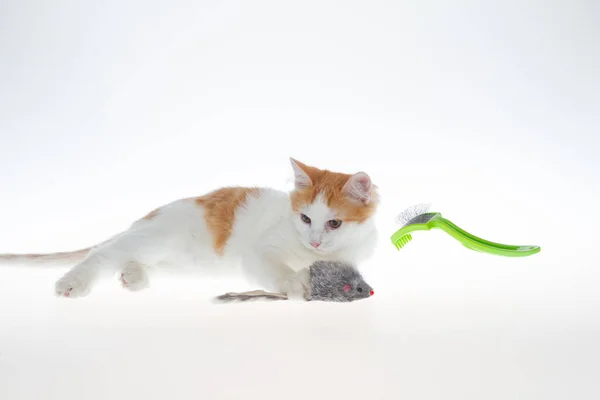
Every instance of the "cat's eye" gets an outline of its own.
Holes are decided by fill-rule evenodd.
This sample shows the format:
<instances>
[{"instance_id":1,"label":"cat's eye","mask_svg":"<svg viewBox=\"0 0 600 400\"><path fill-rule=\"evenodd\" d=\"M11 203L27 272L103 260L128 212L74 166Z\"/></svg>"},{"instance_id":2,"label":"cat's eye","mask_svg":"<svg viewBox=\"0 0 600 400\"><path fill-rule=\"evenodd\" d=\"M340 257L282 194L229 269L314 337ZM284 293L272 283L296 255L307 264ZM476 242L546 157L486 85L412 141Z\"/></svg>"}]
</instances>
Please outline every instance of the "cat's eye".
<instances>
[{"instance_id":1,"label":"cat's eye","mask_svg":"<svg viewBox=\"0 0 600 400\"><path fill-rule=\"evenodd\" d=\"M329 220L328 223L331 228L336 229L340 227L342 223L342 221L337 219L332 219L334 220Z\"/></svg>"},{"instance_id":2,"label":"cat's eye","mask_svg":"<svg viewBox=\"0 0 600 400\"><path fill-rule=\"evenodd\" d=\"M301 218L303 222L309 224L311 221L311 219L307 216L305 214L301 214Z\"/></svg>"},{"instance_id":3,"label":"cat's eye","mask_svg":"<svg viewBox=\"0 0 600 400\"><path fill-rule=\"evenodd\" d=\"M357 288L358 293L359 292L362 292L363 291L361 287Z\"/></svg>"}]
</instances>

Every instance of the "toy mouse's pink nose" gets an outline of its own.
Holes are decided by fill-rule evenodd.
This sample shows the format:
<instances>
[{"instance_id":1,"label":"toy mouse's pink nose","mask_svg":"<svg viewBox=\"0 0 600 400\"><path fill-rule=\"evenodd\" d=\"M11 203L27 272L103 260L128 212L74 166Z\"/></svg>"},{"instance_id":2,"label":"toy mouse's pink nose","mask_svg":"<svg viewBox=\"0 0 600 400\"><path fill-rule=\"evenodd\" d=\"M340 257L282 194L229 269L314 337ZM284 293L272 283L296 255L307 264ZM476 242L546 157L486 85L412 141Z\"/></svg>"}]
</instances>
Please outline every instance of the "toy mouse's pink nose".
<instances>
[{"instance_id":1,"label":"toy mouse's pink nose","mask_svg":"<svg viewBox=\"0 0 600 400\"><path fill-rule=\"evenodd\" d=\"M310 242L311 246L315 248L318 248L319 247L321 243L319 242Z\"/></svg>"},{"instance_id":2,"label":"toy mouse's pink nose","mask_svg":"<svg viewBox=\"0 0 600 400\"><path fill-rule=\"evenodd\" d=\"M370 292L370 296L373 296L374 295L374 291L372 289Z\"/></svg>"}]
</instances>

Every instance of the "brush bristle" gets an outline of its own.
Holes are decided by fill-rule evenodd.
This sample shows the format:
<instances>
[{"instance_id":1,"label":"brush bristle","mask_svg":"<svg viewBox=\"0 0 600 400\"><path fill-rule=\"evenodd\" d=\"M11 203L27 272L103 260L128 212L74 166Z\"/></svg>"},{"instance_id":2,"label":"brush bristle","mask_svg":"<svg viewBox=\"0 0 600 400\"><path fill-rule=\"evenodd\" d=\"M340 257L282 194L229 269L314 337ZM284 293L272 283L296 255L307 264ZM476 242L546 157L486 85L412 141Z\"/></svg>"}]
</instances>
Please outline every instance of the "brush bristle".
<instances>
[{"instance_id":1,"label":"brush bristle","mask_svg":"<svg viewBox=\"0 0 600 400\"><path fill-rule=\"evenodd\" d=\"M427 213L429 211L430 205L428 204L419 204L408 208L399 214L396 218L396 222L400 224L402 227L406 226L416 218Z\"/></svg>"},{"instance_id":2,"label":"brush bristle","mask_svg":"<svg viewBox=\"0 0 600 400\"><path fill-rule=\"evenodd\" d=\"M398 239L394 244L397 249L399 250L402 248L412 240L412 235L408 234L406 234Z\"/></svg>"}]
</instances>

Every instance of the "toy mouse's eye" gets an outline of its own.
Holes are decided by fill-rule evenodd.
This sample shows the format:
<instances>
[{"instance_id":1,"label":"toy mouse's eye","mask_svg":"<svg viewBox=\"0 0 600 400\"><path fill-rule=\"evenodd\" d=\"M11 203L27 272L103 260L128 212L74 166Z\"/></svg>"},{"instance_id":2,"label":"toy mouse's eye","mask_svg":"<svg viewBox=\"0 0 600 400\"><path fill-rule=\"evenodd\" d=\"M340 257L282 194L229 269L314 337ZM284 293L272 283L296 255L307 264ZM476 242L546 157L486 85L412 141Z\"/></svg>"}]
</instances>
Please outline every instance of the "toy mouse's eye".
<instances>
[{"instance_id":1,"label":"toy mouse's eye","mask_svg":"<svg viewBox=\"0 0 600 400\"><path fill-rule=\"evenodd\" d=\"M358 288L357 289L358 292L362 292L364 290L360 287Z\"/></svg>"}]
</instances>

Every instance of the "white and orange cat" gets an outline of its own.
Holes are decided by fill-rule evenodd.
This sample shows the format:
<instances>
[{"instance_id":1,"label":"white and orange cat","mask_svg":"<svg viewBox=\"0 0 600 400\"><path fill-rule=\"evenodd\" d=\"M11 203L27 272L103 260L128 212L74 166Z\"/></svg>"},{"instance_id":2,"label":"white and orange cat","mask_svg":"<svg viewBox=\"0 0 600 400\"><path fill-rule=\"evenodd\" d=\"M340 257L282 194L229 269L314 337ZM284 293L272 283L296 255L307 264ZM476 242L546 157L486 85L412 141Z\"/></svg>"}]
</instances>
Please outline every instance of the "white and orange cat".
<instances>
[{"instance_id":1,"label":"white and orange cat","mask_svg":"<svg viewBox=\"0 0 600 400\"><path fill-rule=\"evenodd\" d=\"M87 295L97 280L103 276L117 275L125 288L137 291L148 286L150 272L159 268L185 264L212 268L219 263L240 262L245 276L266 290L283 293L293 298L301 297L307 268L313 261L325 259L346 261L356 265L370 257L375 247L377 235L373 218L378 204L377 188L366 173L343 174L309 166L290 158L295 178L295 188L289 193L267 188L228 187L219 189L200 197L177 200L155 210L136 222L127 230L93 247L75 252L47 254L0 255L0 260L7 262L23 261L34 262L67 262L77 264L54 284L57 295L73 298Z\"/></svg>"}]
</instances>

